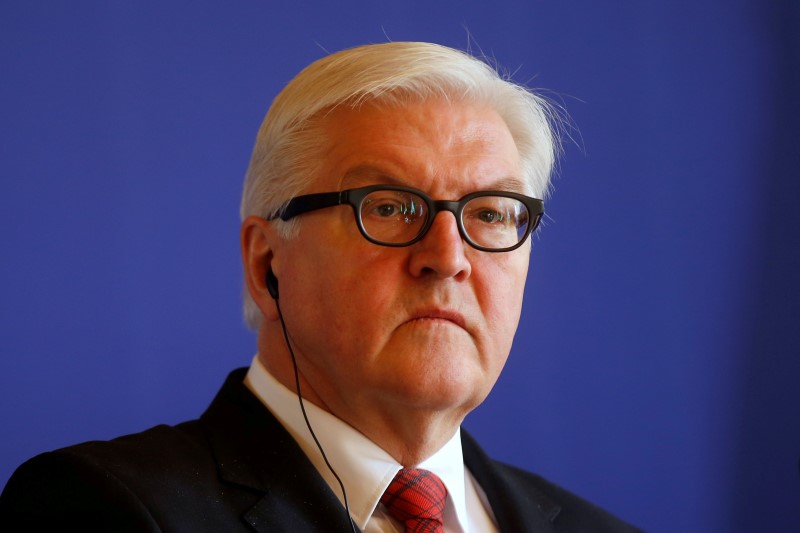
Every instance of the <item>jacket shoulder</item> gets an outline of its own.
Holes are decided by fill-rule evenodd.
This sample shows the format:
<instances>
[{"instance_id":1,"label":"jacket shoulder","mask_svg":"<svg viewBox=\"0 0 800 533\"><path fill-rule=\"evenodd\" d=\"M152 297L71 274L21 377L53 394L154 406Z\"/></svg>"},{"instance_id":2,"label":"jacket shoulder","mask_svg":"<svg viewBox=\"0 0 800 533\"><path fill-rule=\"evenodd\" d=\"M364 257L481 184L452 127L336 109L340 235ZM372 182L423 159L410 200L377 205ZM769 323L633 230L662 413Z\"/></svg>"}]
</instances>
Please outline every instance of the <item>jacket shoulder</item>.
<instances>
[{"instance_id":1,"label":"jacket shoulder","mask_svg":"<svg viewBox=\"0 0 800 533\"><path fill-rule=\"evenodd\" d=\"M330 531L335 523L348 528L339 501L290 435L243 383L246 368L232 372L215 398L200 419L173 426L157 426L148 430L107 441L88 442L40 455L23 464L14 474L0 497L0 531L68 530L83 531L184 531L193 533L227 531Z\"/></svg>"},{"instance_id":2,"label":"jacket shoulder","mask_svg":"<svg viewBox=\"0 0 800 533\"><path fill-rule=\"evenodd\" d=\"M174 450L172 445L185 439L178 430L164 426L110 441L92 441L41 454L22 464L13 474L0 497L0 523L5 530L14 531L39 530L66 524L79 524L87 530L144 531L158 531L157 522L146 503L141 500L133 479L142 479L135 472L145 472L158 468L158 464L167 460L174 452L158 454L156 450ZM181 448L185 450L188 446L184 443Z\"/></svg>"},{"instance_id":3,"label":"jacket shoulder","mask_svg":"<svg viewBox=\"0 0 800 533\"><path fill-rule=\"evenodd\" d=\"M623 533L641 532L641 530L621 520L600 507L538 475L519 468L500 462L494 462L500 475L514 488L524 494L534 494L539 500L543 497L549 500L553 505L550 518L557 531L572 532Z\"/></svg>"},{"instance_id":4,"label":"jacket shoulder","mask_svg":"<svg viewBox=\"0 0 800 533\"><path fill-rule=\"evenodd\" d=\"M627 524L601 508L545 479L537 474L491 459L468 433L462 430L462 446L466 466L484 491L501 530L535 532L582 533L628 533L641 531Z\"/></svg>"}]
</instances>

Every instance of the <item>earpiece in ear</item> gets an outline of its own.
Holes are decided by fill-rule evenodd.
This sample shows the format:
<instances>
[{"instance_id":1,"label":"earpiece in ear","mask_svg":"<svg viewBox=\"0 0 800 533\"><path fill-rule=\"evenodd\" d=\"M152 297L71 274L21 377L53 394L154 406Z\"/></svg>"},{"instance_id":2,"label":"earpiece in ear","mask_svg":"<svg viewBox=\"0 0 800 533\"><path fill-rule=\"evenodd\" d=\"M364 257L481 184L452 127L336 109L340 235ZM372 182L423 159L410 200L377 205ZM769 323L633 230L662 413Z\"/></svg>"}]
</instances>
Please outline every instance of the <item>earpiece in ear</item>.
<instances>
[{"instance_id":1,"label":"earpiece in ear","mask_svg":"<svg viewBox=\"0 0 800 533\"><path fill-rule=\"evenodd\" d=\"M266 275L266 286L269 293L273 299L278 300L279 296L278 285L278 279L274 274L271 268L268 268Z\"/></svg>"}]
</instances>

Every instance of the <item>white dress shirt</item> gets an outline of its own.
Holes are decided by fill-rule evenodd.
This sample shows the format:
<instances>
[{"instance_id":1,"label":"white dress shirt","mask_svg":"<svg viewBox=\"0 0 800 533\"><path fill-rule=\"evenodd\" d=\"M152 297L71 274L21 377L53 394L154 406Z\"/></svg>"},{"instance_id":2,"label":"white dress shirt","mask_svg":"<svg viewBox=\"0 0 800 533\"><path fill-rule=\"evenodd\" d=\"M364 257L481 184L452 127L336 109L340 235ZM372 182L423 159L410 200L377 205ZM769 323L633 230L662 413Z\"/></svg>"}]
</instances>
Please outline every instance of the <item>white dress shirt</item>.
<instances>
[{"instance_id":1,"label":"white dress shirt","mask_svg":"<svg viewBox=\"0 0 800 533\"><path fill-rule=\"evenodd\" d=\"M365 533L402 533L405 529L387 514L379 500L397 472L403 467L385 451L354 428L309 401L303 400L310 423L331 465L341 479L345 488L351 516L357 526ZM497 528L485 495L463 463L460 434L458 429L451 439L435 454L416 466L433 472L443 480L448 492L444 516L445 532L450 533L495 533ZM327 466L308 429L302 415L297 395L277 381L255 356L245 379L245 384L286 428L344 506L344 497L338 481Z\"/></svg>"}]
</instances>

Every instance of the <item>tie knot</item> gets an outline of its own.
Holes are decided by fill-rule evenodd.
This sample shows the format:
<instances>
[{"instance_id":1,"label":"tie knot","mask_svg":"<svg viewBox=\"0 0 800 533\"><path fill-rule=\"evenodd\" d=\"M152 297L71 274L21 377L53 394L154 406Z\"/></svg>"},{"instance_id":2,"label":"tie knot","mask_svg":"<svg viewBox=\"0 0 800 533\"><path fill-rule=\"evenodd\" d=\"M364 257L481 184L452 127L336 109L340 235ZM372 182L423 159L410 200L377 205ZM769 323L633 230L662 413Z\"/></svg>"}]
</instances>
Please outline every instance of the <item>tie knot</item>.
<instances>
[{"instance_id":1,"label":"tie knot","mask_svg":"<svg viewBox=\"0 0 800 533\"><path fill-rule=\"evenodd\" d=\"M443 532L443 515L447 493L446 489L442 481L436 475L429 471L420 469L402 469L397 474L381 498L381 503L385 506L392 517L405 525L407 533L438 533Z\"/></svg>"}]
</instances>

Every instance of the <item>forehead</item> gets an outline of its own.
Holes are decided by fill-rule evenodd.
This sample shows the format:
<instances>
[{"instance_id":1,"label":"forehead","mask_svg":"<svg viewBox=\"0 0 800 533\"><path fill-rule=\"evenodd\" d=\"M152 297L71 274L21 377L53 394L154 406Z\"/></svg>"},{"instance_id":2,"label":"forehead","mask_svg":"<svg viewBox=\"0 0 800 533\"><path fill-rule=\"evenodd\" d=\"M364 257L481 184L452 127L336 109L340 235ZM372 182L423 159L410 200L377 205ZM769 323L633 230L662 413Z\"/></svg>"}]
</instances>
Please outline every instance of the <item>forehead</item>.
<instances>
[{"instance_id":1,"label":"forehead","mask_svg":"<svg viewBox=\"0 0 800 533\"><path fill-rule=\"evenodd\" d=\"M317 185L321 190L336 190L378 183L394 183L416 187L432 194L465 194L474 190L497 189L526 192L518 151L508 128L497 112L485 105L441 100L426 100L397 105L366 104L356 109L340 107L325 116L321 123L324 145Z\"/></svg>"}]
</instances>

